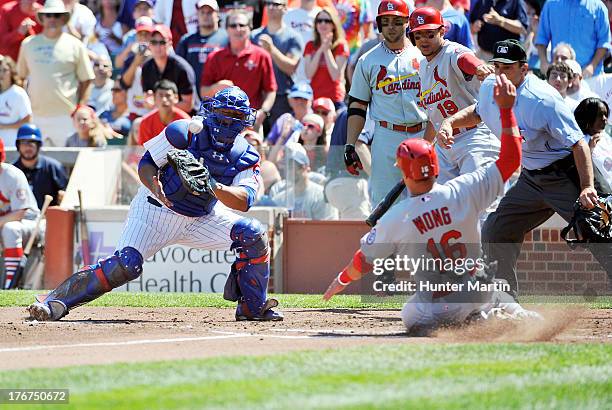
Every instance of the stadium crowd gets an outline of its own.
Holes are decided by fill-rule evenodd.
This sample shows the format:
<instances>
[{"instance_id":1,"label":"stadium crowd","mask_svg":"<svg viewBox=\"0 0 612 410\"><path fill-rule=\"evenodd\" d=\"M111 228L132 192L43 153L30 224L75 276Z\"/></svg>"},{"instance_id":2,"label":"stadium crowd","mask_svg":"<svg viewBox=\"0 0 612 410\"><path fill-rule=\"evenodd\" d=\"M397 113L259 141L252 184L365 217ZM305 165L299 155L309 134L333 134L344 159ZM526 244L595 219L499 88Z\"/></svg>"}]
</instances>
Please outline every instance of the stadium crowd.
<instances>
[{"instance_id":1,"label":"stadium crowd","mask_svg":"<svg viewBox=\"0 0 612 410\"><path fill-rule=\"evenodd\" d=\"M348 94L357 59L382 40L375 25L379 0L255 0L237 1L197 0L94 0L0 1L0 135L6 147L17 146L21 158L14 164L24 171L40 207L44 193L51 193L58 204L68 177L59 164L39 153L41 147L76 147L139 146L158 134L169 122L195 114L202 100L234 84L246 91L257 114L255 125L243 135L260 152L263 183L258 204L286 206L295 216L314 219L365 218L371 210L368 179L371 163L368 148L374 139L372 120L368 120L356 144L365 170L357 177L346 172L343 155L346 139ZM484 62L492 58L495 42L510 39L520 40L527 52L530 70L553 85L573 110L586 98L600 98L586 105L607 115L612 98L612 66L610 32L612 1L585 0L448 0L407 0L410 11L425 4L442 11L447 38L471 48ZM139 157L130 153L128 162L135 167Z\"/></svg>"}]
</instances>

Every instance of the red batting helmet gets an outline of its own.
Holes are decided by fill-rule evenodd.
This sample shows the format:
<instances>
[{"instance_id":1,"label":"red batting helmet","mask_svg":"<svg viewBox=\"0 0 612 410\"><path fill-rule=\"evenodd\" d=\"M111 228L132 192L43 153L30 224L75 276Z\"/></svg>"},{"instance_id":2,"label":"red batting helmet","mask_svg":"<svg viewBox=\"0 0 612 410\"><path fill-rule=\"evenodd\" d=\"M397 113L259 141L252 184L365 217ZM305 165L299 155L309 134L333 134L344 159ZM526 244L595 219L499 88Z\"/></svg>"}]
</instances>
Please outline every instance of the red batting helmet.
<instances>
[{"instance_id":1,"label":"red batting helmet","mask_svg":"<svg viewBox=\"0 0 612 410\"><path fill-rule=\"evenodd\" d=\"M440 12L436 9L432 7L421 7L415 9L410 16L409 20L409 24L410 32L418 31L423 30L434 30L444 26L444 21Z\"/></svg>"},{"instance_id":2,"label":"red batting helmet","mask_svg":"<svg viewBox=\"0 0 612 410\"><path fill-rule=\"evenodd\" d=\"M379 32L381 28L380 18L387 15L390 16L409 17L409 11L407 3L402 0L383 0L379 5L376 20Z\"/></svg>"},{"instance_id":3,"label":"red batting helmet","mask_svg":"<svg viewBox=\"0 0 612 410\"><path fill-rule=\"evenodd\" d=\"M405 176L416 181L423 180L433 177L437 177L439 173L439 168L438 161L434 146L430 143L420 138L411 138L403 141L399 146L396 153L397 165Z\"/></svg>"}]
</instances>

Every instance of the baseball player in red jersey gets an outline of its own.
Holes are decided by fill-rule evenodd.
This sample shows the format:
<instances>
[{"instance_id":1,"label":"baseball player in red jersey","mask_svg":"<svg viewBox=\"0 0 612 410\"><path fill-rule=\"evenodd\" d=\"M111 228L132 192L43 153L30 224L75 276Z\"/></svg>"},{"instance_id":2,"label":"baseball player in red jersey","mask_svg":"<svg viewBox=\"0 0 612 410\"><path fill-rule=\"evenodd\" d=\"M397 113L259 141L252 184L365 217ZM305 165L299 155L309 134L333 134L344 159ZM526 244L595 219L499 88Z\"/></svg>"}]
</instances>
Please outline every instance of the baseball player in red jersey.
<instances>
[{"instance_id":1,"label":"baseball player in red jersey","mask_svg":"<svg viewBox=\"0 0 612 410\"><path fill-rule=\"evenodd\" d=\"M364 273L375 270L380 261L392 255L414 255L454 261L457 268L459 261L478 260L481 256L477 216L503 192L504 184L521 163L521 139L512 108L516 95L516 87L503 75L496 78L495 97L503 124L500 156L496 161L442 184L437 184L439 165L434 147L428 141L421 139L408 139L401 143L396 153L397 163L410 196L389 210L372 230L361 239L361 246L345 269L332 281L324 296L325 301L342 291L350 282L361 278ZM527 311L515 302L504 290L509 285L491 280L490 273L484 261L481 266L461 272L456 268L433 269L423 264L411 271L415 276L415 292L401 310L402 319L410 333L416 329L432 329L443 323L461 323L475 313L486 317L494 312L517 318L539 316L535 313ZM484 289L479 286L486 283Z\"/></svg>"},{"instance_id":2,"label":"baseball player in red jersey","mask_svg":"<svg viewBox=\"0 0 612 410\"><path fill-rule=\"evenodd\" d=\"M431 142L444 119L464 108L475 104L481 81L494 71L493 67L478 59L470 49L460 44L444 39L445 29L443 18L437 9L430 7L422 7L414 10L410 17L410 39L425 57L420 62L419 75L421 82L420 103L427 111L429 122L425 132L424 138ZM485 164L495 160L499 152L499 139L492 134L483 123L473 127L453 129L451 139L438 141L437 151L440 167L439 183L443 183L462 174L474 171Z\"/></svg>"}]
</instances>

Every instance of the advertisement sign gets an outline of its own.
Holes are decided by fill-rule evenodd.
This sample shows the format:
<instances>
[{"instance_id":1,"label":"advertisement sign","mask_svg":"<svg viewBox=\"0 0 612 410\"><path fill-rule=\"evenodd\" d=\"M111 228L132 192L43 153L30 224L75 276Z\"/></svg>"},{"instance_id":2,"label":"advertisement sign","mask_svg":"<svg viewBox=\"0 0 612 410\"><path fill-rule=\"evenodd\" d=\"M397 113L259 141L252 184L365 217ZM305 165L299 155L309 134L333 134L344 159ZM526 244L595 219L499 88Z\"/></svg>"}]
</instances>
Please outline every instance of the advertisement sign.
<instances>
[{"instance_id":1,"label":"advertisement sign","mask_svg":"<svg viewBox=\"0 0 612 410\"><path fill-rule=\"evenodd\" d=\"M180 245L173 245L162 249L144 262L143 273L139 278L124 285L113 291L147 292L222 292L231 265L235 259L235 251L215 251L191 248ZM88 222L90 250L92 261L96 261L113 253L122 231L125 222Z\"/></svg>"}]
</instances>

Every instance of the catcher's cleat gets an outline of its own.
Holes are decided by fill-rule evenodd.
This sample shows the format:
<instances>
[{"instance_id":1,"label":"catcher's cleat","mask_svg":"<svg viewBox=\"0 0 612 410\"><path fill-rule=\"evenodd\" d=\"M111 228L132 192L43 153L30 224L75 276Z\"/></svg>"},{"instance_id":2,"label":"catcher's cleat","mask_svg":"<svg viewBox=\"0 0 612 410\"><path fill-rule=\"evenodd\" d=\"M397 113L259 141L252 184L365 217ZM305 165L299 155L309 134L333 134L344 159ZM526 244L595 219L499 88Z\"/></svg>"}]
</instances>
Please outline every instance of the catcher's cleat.
<instances>
[{"instance_id":1,"label":"catcher's cleat","mask_svg":"<svg viewBox=\"0 0 612 410\"><path fill-rule=\"evenodd\" d=\"M173 149L167 153L168 163L174 170L179 177L184 187L192 194L198 196L207 194L216 197L212 186L213 180L207 167L197 160L192 153L186 150Z\"/></svg>"},{"instance_id":2,"label":"catcher's cleat","mask_svg":"<svg viewBox=\"0 0 612 410\"><path fill-rule=\"evenodd\" d=\"M275 299L268 299L262 308L260 314L256 315L251 314L245 301L239 302L236 312L236 321L281 321L285 318L282 313L273 310L271 309L278 306L278 301Z\"/></svg>"},{"instance_id":3,"label":"catcher's cleat","mask_svg":"<svg viewBox=\"0 0 612 410\"><path fill-rule=\"evenodd\" d=\"M68 309L61 301L57 300L53 300L48 303L36 302L31 305L27 308L30 314L30 318L39 321L57 321L68 313Z\"/></svg>"}]
</instances>

